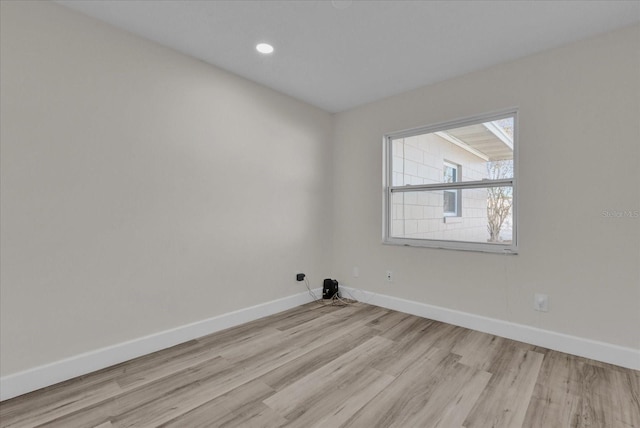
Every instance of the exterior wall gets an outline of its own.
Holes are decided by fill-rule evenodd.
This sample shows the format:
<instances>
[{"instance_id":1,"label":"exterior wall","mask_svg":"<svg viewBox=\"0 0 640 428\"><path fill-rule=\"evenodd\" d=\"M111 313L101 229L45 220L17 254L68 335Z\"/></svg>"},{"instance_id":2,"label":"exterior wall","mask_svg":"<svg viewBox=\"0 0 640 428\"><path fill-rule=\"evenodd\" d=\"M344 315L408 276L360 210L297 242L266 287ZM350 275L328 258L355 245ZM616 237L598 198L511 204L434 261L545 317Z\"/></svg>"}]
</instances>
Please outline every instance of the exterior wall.
<instances>
[{"instance_id":1,"label":"exterior wall","mask_svg":"<svg viewBox=\"0 0 640 428\"><path fill-rule=\"evenodd\" d=\"M405 238L449 240L484 242L488 239L487 224L487 191L483 189L469 189L461 192L461 216L444 216L443 207L443 191L423 192L399 192L393 194L391 236ZM486 161L434 134L424 134L406 138L394 139L393 144L393 185L412 185L442 183L444 162L460 165L458 181L476 181L487 177L486 170Z\"/></svg>"}]
</instances>

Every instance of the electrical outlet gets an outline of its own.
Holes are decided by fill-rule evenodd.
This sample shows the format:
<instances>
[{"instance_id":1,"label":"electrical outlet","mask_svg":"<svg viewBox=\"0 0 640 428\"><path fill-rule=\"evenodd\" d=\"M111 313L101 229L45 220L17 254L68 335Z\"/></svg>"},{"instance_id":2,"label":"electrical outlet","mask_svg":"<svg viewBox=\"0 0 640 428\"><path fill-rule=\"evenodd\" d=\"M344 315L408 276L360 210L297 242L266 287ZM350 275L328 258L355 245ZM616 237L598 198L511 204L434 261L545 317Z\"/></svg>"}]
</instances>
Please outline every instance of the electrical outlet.
<instances>
[{"instance_id":1,"label":"electrical outlet","mask_svg":"<svg viewBox=\"0 0 640 428\"><path fill-rule=\"evenodd\" d=\"M549 300L548 295L539 293L535 293L534 296L534 300L533 304L534 310L544 312L548 312L549 308Z\"/></svg>"},{"instance_id":2,"label":"electrical outlet","mask_svg":"<svg viewBox=\"0 0 640 428\"><path fill-rule=\"evenodd\" d=\"M359 268L356 266L357 267L353 267L352 272L352 277L356 278L359 277Z\"/></svg>"},{"instance_id":3,"label":"electrical outlet","mask_svg":"<svg viewBox=\"0 0 640 428\"><path fill-rule=\"evenodd\" d=\"M387 270L386 273L386 281L389 282L393 282L393 272L391 270Z\"/></svg>"}]
</instances>

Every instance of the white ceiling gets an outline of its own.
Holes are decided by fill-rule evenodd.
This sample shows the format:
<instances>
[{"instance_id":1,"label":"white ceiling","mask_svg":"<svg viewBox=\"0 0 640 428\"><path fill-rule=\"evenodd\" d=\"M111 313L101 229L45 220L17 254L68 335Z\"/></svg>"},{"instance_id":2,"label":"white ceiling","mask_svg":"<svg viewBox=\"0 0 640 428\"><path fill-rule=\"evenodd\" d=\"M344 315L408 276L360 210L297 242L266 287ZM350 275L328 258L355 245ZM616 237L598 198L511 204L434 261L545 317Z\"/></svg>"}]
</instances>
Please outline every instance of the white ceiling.
<instances>
[{"instance_id":1,"label":"white ceiling","mask_svg":"<svg viewBox=\"0 0 640 428\"><path fill-rule=\"evenodd\" d=\"M369 102L466 73L640 21L640 1L292 1L276 1L106 0L56 0L61 4L185 53L329 111L338 112ZM270 57L262 56L255 51L255 45L262 40L273 44L276 50Z\"/></svg>"}]
</instances>

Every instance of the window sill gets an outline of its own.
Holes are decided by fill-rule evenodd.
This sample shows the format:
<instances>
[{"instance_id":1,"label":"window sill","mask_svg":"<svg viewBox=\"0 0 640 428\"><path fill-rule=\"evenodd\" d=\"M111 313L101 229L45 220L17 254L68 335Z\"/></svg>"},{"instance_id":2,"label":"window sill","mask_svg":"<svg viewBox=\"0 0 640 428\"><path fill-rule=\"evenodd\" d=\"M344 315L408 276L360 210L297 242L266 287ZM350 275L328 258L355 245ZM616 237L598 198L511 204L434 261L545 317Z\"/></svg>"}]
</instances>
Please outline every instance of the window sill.
<instances>
[{"instance_id":1,"label":"window sill","mask_svg":"<svg viewBox=\"0 0 640 428\"><path fill-rule=\"evenodd\" d=\"M462 217L456 216L444 216L443 218L443 222L449 224L451 224L462 223L463 221Z\"/></svg>"},{"instance_id":2,"label":"window sill","mask_svg":"<svg viewBox=\"0 0 640 428\"><path fill-rule=\"evenodd\" d=\"M417 247L448 250L461 251L465 251L481 253L489 253L505 255L517 255L518 251L515 246L511 246L494 244L476 243L456 241L444 241L421 239L389 238L391 239L381 241L383 245L410 247Z\"/></svg>"}]
</instances>

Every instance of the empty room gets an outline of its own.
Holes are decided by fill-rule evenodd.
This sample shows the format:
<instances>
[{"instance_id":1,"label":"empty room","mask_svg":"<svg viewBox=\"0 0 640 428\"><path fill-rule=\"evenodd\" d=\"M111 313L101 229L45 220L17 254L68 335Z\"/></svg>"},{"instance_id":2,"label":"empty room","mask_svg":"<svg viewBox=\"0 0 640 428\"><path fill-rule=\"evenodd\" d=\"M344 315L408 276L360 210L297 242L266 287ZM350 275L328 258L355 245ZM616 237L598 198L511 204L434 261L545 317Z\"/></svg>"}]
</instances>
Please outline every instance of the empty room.
<instances>
[{"instance_id":1,"label":"empty room","mask_svg":"<svg viewBox=\"0 0 640 428\"><path fill-rule=\"evenodd\" d=\"M0 427L302 427L337 428L640 427L640 1L412 1L0 0Z\"/></svg>"}]
</instances>

